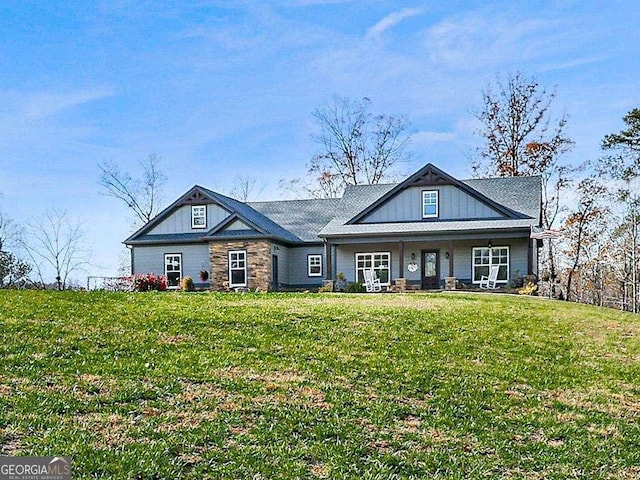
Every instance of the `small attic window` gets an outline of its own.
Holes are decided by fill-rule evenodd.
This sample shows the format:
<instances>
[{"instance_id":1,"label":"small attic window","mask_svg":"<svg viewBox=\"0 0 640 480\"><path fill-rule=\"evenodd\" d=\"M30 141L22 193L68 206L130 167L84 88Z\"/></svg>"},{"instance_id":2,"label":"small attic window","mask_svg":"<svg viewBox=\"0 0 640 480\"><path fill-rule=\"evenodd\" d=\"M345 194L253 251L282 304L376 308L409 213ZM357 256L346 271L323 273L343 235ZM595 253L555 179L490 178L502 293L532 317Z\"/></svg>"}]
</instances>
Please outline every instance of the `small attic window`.
<instances>
[{"instance_id":1,"label":"small attic window","mask_svg":"<svg viewBox=\"0 0 640 480\"><path fill-rule=\"evenodd\" d=\"M438 196L439 191L435 190L436 191L422 191L422 205L423 209L422 214L422 218L437 218L439 213Z\"/></svg>"},{"instance_id":2,"label":"small attic window","mask_svg":"<svg viewBox=\"0 0 640 480\"><path fill-rule=\"evenodd\" d=\"M200 205L196 206L192 206L191 208L192 228L197 229L202 229L206 228L206 205Z\"/></svg>"}]
</instances>

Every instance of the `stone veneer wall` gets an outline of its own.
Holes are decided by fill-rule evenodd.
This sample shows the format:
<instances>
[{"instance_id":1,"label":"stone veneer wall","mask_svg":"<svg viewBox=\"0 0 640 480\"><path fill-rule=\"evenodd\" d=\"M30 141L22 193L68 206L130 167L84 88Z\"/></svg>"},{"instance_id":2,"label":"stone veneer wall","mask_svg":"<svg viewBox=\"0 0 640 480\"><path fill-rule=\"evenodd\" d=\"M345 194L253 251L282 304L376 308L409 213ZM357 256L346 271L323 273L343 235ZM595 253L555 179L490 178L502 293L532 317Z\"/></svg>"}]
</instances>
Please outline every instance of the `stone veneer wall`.
<instances>
[{"instance_id":1,"label":"stone veneer wall","mask_svg":"<svg viewBox=\"0 0 640 480\"><path fill-rule=\"evenodd\" d=\"M248 288L254 290L258 288L263 291L269 290L271 279L272 246L271 242L260 240L255 241L218 241L209 243L209 252L211 268L211 276L210 278L212 290L226 290L224 283L229 281L228 260L228 252L232 250L245 250L247 253L247 272Z\"/></svg>"}]
</instances>

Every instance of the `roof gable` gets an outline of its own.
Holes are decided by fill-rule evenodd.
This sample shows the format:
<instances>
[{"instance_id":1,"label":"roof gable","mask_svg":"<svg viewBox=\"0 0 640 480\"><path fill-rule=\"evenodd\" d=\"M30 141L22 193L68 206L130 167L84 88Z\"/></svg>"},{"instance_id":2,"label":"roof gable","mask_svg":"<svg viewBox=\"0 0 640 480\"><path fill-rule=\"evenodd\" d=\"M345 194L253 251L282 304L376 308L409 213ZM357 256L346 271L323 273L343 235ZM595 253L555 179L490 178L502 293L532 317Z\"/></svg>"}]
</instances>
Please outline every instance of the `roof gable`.
<instances>
[{"instance_id":1,"label":"roof gable","mask_svg":"<svg viewBox=\"0 0 640 480\"><path fill-rule=\"evenodd\" d=\"M349 220L346 224L354 224L360 222L377 210L395 198L404 191L416 187L439 187L449 185L455 187L471 197L476 201L494 211L500 216L508 218L525 218L522 214L494 201L462 181L456 179L450 175L431 164L428 164L402 182L397 185Z\"/></svg>"},{"instance_id":2,"label":"roof gable","mask_svg":"<svg viewBox=\"0 0 640 480\"><path fill-rule=\"evenodd\" d=\"M195 185L189 190L130 236L125 241L125 243L136 239L150 232L181 207L187 205L201 205L216 204L231 215L232 209L228 206L211 195L211 192L197 185Z\"/></svg>"},{"instance_id":3,"label":"roof gable","mask_svg":"<svg viewBox=\"0 0 640 480\"><path fill-rule=\"evenodd\" d=\"M270 234L259 226L244 217L240 214L236 212L231 215L221 223L217 225L206 234L206 238L213 237L238 236L244 233L249 233L253 236L258 235L267 236Z\"/></svg>"},{"instance_id":4,"label":"roof gable","mask_svg":"<svg viewBox=\"0 0 640 480\"><path fill-rule=\"evenodd\" d=\"M186 205L193 205L216 204L229 214L224 219L212 228L201 233L199 238L203 241L211 237L231 236L238 237L244 234L252 237L259 236L268 237L291 243L299 243L303 241L297 236L273 221L247 204L197 185L188 191L123 242L125 243L134 242L142 237L150 237L149 233L157 226L180 208ZM232 229L222 232L232 225L234 221L240 221L249 228L237 230Z\"/></svg>"}]
</instances>

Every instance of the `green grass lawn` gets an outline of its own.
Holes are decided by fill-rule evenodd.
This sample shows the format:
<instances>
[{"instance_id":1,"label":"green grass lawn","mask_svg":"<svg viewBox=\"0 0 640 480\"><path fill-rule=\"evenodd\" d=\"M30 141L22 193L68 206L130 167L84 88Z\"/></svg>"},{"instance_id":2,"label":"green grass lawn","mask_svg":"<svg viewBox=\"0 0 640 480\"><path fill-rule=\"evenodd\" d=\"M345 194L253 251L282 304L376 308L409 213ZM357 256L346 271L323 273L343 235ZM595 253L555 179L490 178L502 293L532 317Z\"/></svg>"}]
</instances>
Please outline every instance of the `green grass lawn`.
<instances>
[{"instance_id":1,"label":"green grass lawn","mask_svg":"<svg viewBox=\"0 0 640 480\"><path fill-rule=\"evenodd\" d=\"M138 294L0 291L0 446L3 455L72 455L74 478L158 479L163 478L322 478L387 479L391 478L640 479L640 317L581 305L499 295L447 294L384 295L280 294Z\"/></svg>"}]
</instances>

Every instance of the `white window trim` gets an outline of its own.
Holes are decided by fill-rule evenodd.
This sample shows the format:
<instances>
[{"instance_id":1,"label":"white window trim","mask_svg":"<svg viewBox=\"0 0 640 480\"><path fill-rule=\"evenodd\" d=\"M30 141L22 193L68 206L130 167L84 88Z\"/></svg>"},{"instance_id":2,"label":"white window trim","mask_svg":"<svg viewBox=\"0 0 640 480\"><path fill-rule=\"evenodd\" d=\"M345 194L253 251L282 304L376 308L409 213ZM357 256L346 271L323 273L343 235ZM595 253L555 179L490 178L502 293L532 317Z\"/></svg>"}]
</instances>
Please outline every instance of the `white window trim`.
<instances>
[{"instance_id":1,"label":"white window trim","mask_svg":"<svg viewBox=\"0 0 640 480\"><path fill-rule=\"evenodd\" d=\"M207 205L191 205L191 225L192 229L207 229ZM196 225L195 220L197 218L203 218L204 224L200 225ZM202 209L204 210L204 215L199 215L201 214L196 215L196 212Z\"/></svg>"},{"instance_id":2,"label":"white window trim","mask_svg":"<svg viewBox=\"0 0 640 480\"><path fill-rule=\"evenodd\" d=\"M433 218L439 218L439 190L422 190L422 219ZM425 215L425 203L426 195L435 193L435 201L436 213L434 214ZM432 205L431 203L428 205Z\"/></svg>"},{"instance_id":3,"label":"white window trim","mask_svg":"<svg viewBox=\"0 0 640 480\"><path fill-rule=\"evenodd\" d=\"M247 250L232 250L228 252L228 271L229 287L246 287L248 279L247 278ZM231 254L244 254L244 268L231 268ZM237 270L244 270L244 283L232 283L232 272Z\"/></svg>"},{"instance_id":4,"label":"white window trim","mask_svg":"<svg viewBox=\"0 0 640 480\"><path fill-rule=\"evenodd\" d=\"M167 281L167 289L179 289L183 274L182 264L183 266L182 258L182 253L164 253L164 271L165 277ZM167 257L179 257L179 273L178 284L175 286L169 286L169 281L167 267ZM175 271L171 272L175 274Z\"/></svg>"},{"instance_id":5,"label":"white window trim","mask_svg":"<svg viewBox=\"0 0 640 480\"><path fill-rule=\"evenodd\" d=\"M357 273L359 269L358 266L358 256L371 256L371 262L373 265L373 257L376 255L388 255L388 271L389 269L388 278L388 282L384 283L381 283L381 285L390 285L391 281L391 274L392 270L391 259L391 252L388 251L384 252L357 252L355 255L355 277L357 281L358 277ZM380 268L376 269L377 268L372 267L375 273L376 270L380 270ZM379 278L379 275L376 272L376 276Z\"/></svg>"},{"instance_id":6,"label":"white window trim","mask_svg":"<svg viewBox=\"0 0 640 480\"><path fill-rule=\"evenodd\" d=\"M510 247L505 245L503 246L493 246L489 249L488 247L472 247L472 261L471 259L472 267L472 284L479 284L481 280L480 278L476 279L475 276L475 268L476 266L474 262L475 258L475 250L490 250L489 263L488 265L489 269L493 265L492 260L492 255L494 250L502 249L506 249L507 251L506 276L506 280L497 280L496 283L501 283L505 284L509 282L510 276L510 263L511 259L510 254ZM505 264L496 264L502 266Z\"/></svg>"},{"instance_id":7,"label":"white window trim","mask_svg":"<svg viewBox=\"0 0 640 480\"><path fill-rule=\"evenodd\" d=\"M307 256L308 276L309 277L321 277L323 274L322 269L323 271L322 264L322 255L320 254L310 254ZM312 265L311 262L312 259L318 260L319 264L315 264L312 266L319 266L319 272L317 273L312 273L311 270Z\"/></svg>"}]
</instances>

